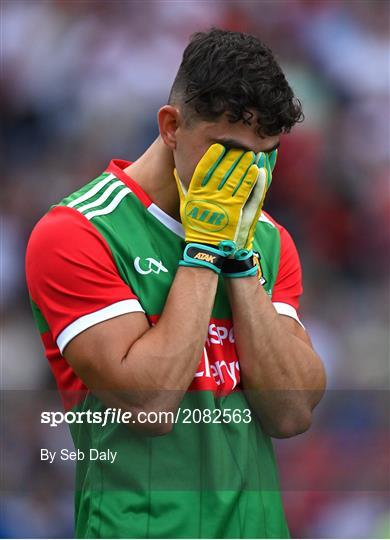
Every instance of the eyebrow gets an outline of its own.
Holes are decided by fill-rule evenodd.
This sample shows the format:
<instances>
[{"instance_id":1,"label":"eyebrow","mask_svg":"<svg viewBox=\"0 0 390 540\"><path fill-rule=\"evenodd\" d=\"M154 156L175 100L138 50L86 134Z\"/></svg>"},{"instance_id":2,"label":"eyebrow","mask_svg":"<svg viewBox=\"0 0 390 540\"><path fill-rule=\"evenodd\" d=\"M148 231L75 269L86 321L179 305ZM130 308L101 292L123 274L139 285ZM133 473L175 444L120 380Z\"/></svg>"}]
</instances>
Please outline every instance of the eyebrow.
<instances>
[{"instance_id":1,"label":"eyebrow","mask_svg":"<svg viewBox=\"0 0 390 540\"><path fill-rule=\"evenodd\" d=\"M244 145L240 142L234 139L229 139L222 138L218 139L215 139L214 142L217 143L221 144L227 148L229 149L232 148L239 149L243 150L247 152L249 151L253 151L252 149ZM280 145L280 141L273 146L269 149L267 149L261 150L265 153L269 153L277 149Z\"/></svg>"}]
</instances>

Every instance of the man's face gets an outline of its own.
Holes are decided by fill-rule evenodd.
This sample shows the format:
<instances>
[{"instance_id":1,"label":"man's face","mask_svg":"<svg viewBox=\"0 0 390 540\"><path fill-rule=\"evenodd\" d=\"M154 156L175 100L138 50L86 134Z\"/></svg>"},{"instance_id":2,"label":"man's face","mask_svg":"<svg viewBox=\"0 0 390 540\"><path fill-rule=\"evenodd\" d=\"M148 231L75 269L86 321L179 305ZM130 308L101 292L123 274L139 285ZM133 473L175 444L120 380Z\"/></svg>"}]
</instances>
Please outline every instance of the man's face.
<instances>
[{"instance_id":1,"label":"man's face","mask_svg":"<svg viewBox=\"0 0 390 540\"><path fill-rule=\"evenodd\" d=\"M279 145L279 136L268 136L261 138L256 132L256 122L249 126L241 122L232 123L224 116L214 122L198 121L189 126L183 125L178 128L176 134L176 149L173 151L176 169L183 184L188 187L197 164L210 146L215 143L219 143L230 148L242 148L248 151L252 151L256 154L261 151L266 152L273 150Z\"/></svg>"}]
</instances>

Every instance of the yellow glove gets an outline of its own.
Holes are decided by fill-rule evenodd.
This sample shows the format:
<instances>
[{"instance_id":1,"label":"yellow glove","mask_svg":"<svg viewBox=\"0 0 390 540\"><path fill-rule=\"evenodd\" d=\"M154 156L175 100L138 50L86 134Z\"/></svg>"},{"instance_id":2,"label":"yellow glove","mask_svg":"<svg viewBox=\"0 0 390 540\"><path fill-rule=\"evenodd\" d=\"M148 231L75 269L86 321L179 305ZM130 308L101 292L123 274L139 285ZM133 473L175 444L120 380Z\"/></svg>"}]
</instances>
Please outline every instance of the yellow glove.
<instances>
[{"instance_id":1,"label":"yellow glove","mask_svg":"<svg viewBox=\"0 0 390 540\"><path fill-rule=\"evenodd\" d=\"M277 154L277 149L269 154L261 152L256 156L256 162L258 169L258 174L256 183L248 200L243 209L241 222L237 237L236 246L236 250L233 257L224 259L221 269L223 275L227 278L239 278L257 275L259 280L262 276L260 262L260 254L252 252L255 231L262 209L265 196L272 179L272 173L276 162Z\"/></svg>"},{"instance_id":2,"label":"yellow glove","mask_svg":"<svg viewBox=\"0 0 390 540\"><path fill-rule=\"evenodd\" d=\"M258 176L258 168L255 163L256 157L254 153L236 149L226 150L221 144L213 144L203 156L196 167L187 192L180 179L175 168L174 173L178 188L180 199L180 214L185 233L185 239L187 243L196 243L217 246L224 241L236 242L242 218L242 210L249 197Z\"/></svg>"},{"instance_id":3,"label":"yellow glove","mask_svg":"<svg viewBox=\"0 0 390 540\"><path fill-rule=\"evenodd\" d=\"M277 154L277 149L269 154L262 152L258 153L256 157L256 162L258 169L258 174L256 184L248 200L243 209L242 219L239 231L237 237L237 249L243 249L252 250L255 231L262 209L266 193L272 180L272 173L276 162Z\"/></svg>"}]
</instances>

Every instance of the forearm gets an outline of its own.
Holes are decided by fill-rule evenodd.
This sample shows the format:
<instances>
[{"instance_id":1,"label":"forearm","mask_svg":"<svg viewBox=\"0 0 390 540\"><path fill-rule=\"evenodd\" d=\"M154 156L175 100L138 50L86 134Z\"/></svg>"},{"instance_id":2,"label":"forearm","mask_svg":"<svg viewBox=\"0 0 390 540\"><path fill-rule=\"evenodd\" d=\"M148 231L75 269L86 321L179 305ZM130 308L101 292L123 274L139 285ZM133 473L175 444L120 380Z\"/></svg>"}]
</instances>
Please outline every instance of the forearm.
<instances>
[{"instance_id":1,"label":"forearm","mask_svg":"<svg viewBox=\"0 0 390 540\"><path fill-rule=\"evenodd\" d=\"M132 346L121 362L121 373L131 372L132 385L140 395L147 395L154 396L157 402L171 408L179 403L183 395L190 385L201 357L207 334L208 325L217 287L217 274L210 270L184 267L179 267L166 302L162 315L156 324L142 335Z\"/></svg>"},{"instance_id":2,"label":"forearm","mask_svg":"<svg viewBox=\"0 0 390 540\"><path fill-rule=\"evenodd\" d=\"M233 316L236 345L240 361L241 375L245 391L263 426L269 433L275 435L284 433L304 431L308 427L312 410L322 396L325 382L323 366L318 356L308 344L284 329L280 317L274 308L270 299L258 282L256 277L228 280L228 287Z\"/></svg>"}]
</instances>

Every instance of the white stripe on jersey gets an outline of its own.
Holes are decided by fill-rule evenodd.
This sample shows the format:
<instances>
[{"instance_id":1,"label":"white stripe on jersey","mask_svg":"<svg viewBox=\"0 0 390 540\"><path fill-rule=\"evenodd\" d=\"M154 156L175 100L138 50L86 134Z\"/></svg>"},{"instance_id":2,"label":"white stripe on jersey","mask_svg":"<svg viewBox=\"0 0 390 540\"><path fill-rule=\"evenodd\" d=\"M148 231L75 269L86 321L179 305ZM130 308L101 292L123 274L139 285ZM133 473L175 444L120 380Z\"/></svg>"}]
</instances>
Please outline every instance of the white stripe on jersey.
<instances>
[{"instance_id":1,"label":"white stripe on jersey","mask_svg":"<svg viewBox=\"0 0 390 540\"><path fill-rule=\"evenodd\" d=\"M92 208L100 206L101 204L105 202L112 192L119 186L124 186L123 182L119 180L113 182L103 193L99 198L76 209L82 213L86 210Z\"/></svg>"},{"instance_id":2,"label":"white stripe on jersey","mask_svg":"<svg viewBox=\"0 0 390 540\"><path fill-rule=\"evenodd\" d=\"M271 225L275 228L275 224L263 213L261 213L261 214L258 221L269 223Z\"/></svg>"},{"instance_id":3,"label":"white stripe on jersey","mask_svg":"<svg viewBox=\"0 0 390 540\"><path fill-rule=\"evenodd\" d=\"M92 313L82 316L74 321L59 333L56 342L61 354L66 346L72 339L85 330L99 323L127 313L138 312L145 312L137 299L127 299L112 304Z\"/></svg>"},{"instance_id":4,"label":"white stripe on jersey","mask_svg":"<svg viewBox=\"0 0 390 540\"><path fill-rule=\"evenodd\" d=\"M73 207L80 203L85 201L93 196L97 193L108 183L115 177L113 174L109 174L108 176L99 182L88 191L79 197L69 203L68 204L67 206L72 208Z\"/></svg>"},{"instance_id":5,"label":"white stripe on jersey","mask_svg":"<svg viewBox=\"0 0 390 540\"><path fill-rule=\"evenodd\" d=\"M184 229L181 223L177 221L169 215L164 212L163 210L153 203L146 208L154 217L179 236L183 238L185 237Z\"/></svg>"},{"instance_id":6,"label":"white stripe on jersey","mask_svg":"<svg viewBox=\"0 0 390 540\"><path fill-rule=\"evenodd\" d=\"M131 191L128 187L124 187L124 188L120 190L111 202L105 207L98 210L91 211L83 215L89 220L96 216L105 215L111 213L118 206L121 201L127 194L131 193Z\"/></svg>"},{"instance_id":7,"label":"white stripe on jersey","mask_svg":"<svg viewBox=\"0 0 390 540\"><path fill-rule=\"evenodd\" d=\"M278 314L288 316L294 319L305 329L304 325L302 324L294 307L290 305L283 302L273 302L273 305L276 310Z\"/></svg>"}]
</instances>

